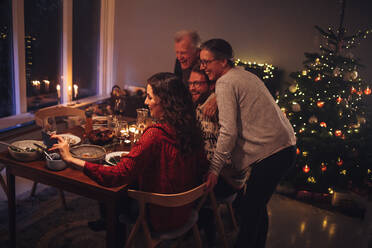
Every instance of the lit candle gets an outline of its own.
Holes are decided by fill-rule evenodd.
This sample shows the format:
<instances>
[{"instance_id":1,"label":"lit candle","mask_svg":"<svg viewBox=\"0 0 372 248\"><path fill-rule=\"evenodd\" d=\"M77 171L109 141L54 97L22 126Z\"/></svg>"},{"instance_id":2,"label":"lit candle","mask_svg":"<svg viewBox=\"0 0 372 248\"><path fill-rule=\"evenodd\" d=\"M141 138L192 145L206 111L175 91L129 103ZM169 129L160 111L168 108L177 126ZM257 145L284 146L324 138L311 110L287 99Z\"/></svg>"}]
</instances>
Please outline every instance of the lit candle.
<instances>
[{"instance_id":1,"label":"lit candle","mask_svg":"<svg viewBox=\"0 0 372 248\"><path fill-rule=\"evenodd\" d=\"M73 101L72 100L72 88L70 84L68 87L68 94L69 102Z\"/></svg>"},{"instance_id":2,"label":"lit candle","mask_svg":"<svg viewBox=\"0 0 372 248\"><path fill-rule=\"evenodd\" d=\"M74 89L74 98L76 99L78 95L78 85L76 84L73 85Z\"/></svg>"},{"instance_id":3,"label":"lit candle","mask_svg":"<svg viewBox=\"0 0 372 248\"><path fill-rule=\"evenodd\" d=\"M57 84L56 88L57 92L57 96L59 100L61 96L61 91L60 93L61 89L59 84Z\"/></svg>"},{"instance_id":4,"label":"lit candle","mask_svg":"<svg viewBox=\"0 0 372 248\"><path fill-rule=\"evenodd\" d=\"M48 93L49 92L49 88L50 82L49 80L43 80L45 89L45 92Z\"/></svg>"},{"instance_id":5,"label":"lit candle","mask_svg":"<svg viewBox=\"0 0 372 248\"><path fill-rule=\"evenodd\" d=\"M36 80L33 80L32 83L33 87L35 87L37 92L41 91L40 90L40 81Z\"/></svg>"}]
</instances>

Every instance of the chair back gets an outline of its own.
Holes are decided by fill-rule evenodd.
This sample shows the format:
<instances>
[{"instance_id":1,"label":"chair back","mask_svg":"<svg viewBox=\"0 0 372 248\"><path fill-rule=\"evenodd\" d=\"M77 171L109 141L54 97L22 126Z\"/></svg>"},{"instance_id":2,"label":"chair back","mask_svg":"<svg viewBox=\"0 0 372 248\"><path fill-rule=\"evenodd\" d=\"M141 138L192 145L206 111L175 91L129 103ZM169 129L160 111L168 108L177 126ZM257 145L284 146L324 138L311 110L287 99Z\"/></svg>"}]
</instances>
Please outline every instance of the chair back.
<instances>
[{"instance_id":1,"label":"chair back","mask_svg":"<svg viewBox=\"0 0 372 248\"><path fill-rule=\"evenodd\" d=\"M125 247L127 248L131 247L135 237L141 225L144 232L147 247L152 248L156 246L160 242L162 238L156 239L151 236L151 233L146 220L146 210L145 205L148 203L160 206L167 207L178 207L186 205L195 201L202 197L197 207L197 211L199 210L205 199L207 195L205 191L206 182L192 189L185 192L173 194L164 194L147 192L136 190L128 189L128 196L135 199L139 202L139 215L136 222L133 227L127 240ZM195 221L190 227L192 227L197 244L197 247L201 247L201 242L199 232ZM185 230L181 233L184 234ZM197 216L195 220L197 222Z\"/></svg>"},{"instance_id":2,"label":"chair back","mask_svg":"<svg viewBox=\"0 0 372 248\"><path fill-rule=\"evenodd\" d=\"M82 120L86 120L85 111L77 108L75 108L64 106L51 106L53 107L49 107L38 110L35 114L35 119L36 125L37 125L43 128L46 124L46 121L51 117L56 118L54 117L71 116L77 116L81 118Z\"/></svg>"},{"instance_id":3,"label":"chair back","mask_svg":"<svg viewBox=\"0 0 372 248\"><path fill-rule=\"evenodd\" d=\"M160 206L169 207L176 207L183 206L195 201L199 198L204 195L205 191L205 183L204 183L188 191L180 193L172 194L165 194L155 193L129 189L128 192L128 196L137 200L140 202L149 203Z\"/></svg>"}]
</instances>

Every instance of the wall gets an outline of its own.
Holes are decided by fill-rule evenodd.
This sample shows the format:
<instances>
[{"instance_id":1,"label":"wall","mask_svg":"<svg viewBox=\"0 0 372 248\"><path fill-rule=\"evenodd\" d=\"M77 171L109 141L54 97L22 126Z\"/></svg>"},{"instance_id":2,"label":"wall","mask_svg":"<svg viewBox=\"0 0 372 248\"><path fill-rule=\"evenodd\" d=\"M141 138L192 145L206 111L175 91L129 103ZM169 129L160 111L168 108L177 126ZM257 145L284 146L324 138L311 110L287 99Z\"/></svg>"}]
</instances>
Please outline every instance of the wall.
<instances>
[{"instance_id":1,"label":"wall","mask_svg":"<svg viewBox=\"0 0 372 248\"><path fill-rule=\"evenodd\" d=\"M190 0L186 1L170 0L160 0L156 1L144 0L116 0L115 49L115 65L114 82L122 86L127 85L144 85L147 78L156 72L165 71L173 71L175 55L173 49L173 34L177 31L183 29L193 29L198 30L203 40L217 37L226 39L231 43L235 51L235 57L252 61L271 63L284 70L286 74L301 68L304 57L304 52L317 52L319 45L319 36L313 25L318 25L324 28L332 27L337 28L339 23L340 4L338 0L314 0L310 1L300 0L285 0L281 1L269 0L254 1L242 0ZM351 33L364 28L372 28L372 0L348 0L346 9L345 20L346 27ZM364 40L358 50L353 51L354 55L360 57L367 68L358 72L372 83L372 34L369 39Z\"/></svg>"}]
</instances>

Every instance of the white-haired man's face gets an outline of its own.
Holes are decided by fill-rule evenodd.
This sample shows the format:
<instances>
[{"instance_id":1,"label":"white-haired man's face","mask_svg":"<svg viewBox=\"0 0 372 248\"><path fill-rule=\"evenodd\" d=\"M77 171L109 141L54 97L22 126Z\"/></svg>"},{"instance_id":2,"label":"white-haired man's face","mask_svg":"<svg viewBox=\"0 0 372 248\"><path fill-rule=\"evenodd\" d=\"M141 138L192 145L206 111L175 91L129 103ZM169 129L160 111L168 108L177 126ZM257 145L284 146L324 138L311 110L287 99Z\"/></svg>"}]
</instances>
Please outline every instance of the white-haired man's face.
<instances>
[{"instance_id":1,"label":"white-haired man's face","mask_svg":"<svg viewBox=\"0 0 372 248\"><path fill-rule=\"evenodd\" d=\"M181 69L184 70L192 67L192 66L198 58L199 54L199 50L195 47L192 44L190 37L186 36L183 39L178 42L175 42L174 51L175 49L176 56L181 65Z\"/></svg>"}]
</instances>

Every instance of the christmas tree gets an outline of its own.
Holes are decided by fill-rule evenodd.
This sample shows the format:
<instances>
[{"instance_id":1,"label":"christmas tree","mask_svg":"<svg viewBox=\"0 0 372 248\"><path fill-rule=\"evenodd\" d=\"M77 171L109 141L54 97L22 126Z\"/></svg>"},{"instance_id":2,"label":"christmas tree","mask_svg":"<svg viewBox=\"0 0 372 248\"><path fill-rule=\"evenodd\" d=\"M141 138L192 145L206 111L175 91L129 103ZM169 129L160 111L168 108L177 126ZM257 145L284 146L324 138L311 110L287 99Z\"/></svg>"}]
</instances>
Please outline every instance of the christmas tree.
<instances>
[{"instance_id":1,"label":"christmas tree","mask_svg":"<svg viewBox=\"0 0 372 248\"><path fill-rule=\"evenodd\" d=\"M358 46L359 42L366 37L371 30L360 31L352 35L347 35L343 25L345 2L342 2L340 24L336 31L329 27L327 31L315 25L322 39L319 52L311 53L305 53L304 70L290 74L294 81L285 92L276 99L278 103L294 127L297 139L297 154L296 166L286 179L291 181L297 189L301 189L318 192L327 192L331 193L335 190L344 190L352 188L363 190L367 189L372 180L372 141L370 124L366 119L366 104L365 99L371 95L371 87L358 75L358 69L362 66L359 59L354 57L351 51Z\"/></svg>"}]
</instances>

